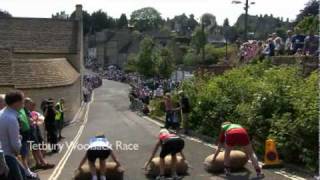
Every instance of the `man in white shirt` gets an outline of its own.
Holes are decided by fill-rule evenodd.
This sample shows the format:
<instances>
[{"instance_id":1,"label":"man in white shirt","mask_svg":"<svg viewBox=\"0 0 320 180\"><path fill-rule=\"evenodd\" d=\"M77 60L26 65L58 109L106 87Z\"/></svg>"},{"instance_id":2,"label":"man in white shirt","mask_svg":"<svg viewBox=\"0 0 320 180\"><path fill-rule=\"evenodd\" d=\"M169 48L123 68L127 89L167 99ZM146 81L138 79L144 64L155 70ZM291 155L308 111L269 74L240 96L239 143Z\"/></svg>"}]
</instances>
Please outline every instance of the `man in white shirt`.
<instances>
[{"instance_id":1,"label":"man in white shirt","mask_svg":"<svg viewBox=\"0 0 320 180\"><path fill-rule=\"evenodd\" d=\"M90 139L89 143L89 147L87 151L78 168L81 172L82 169L81 169L84 163L88 160L90 169L92 176L92 180L97 180L97 170L95 166L95 163L96 159L100 159L100 180L106 180L105 172L106 168L106 162L107 158L111 155L111 157L117 165L120 168L120 164L112 150L112 146L104 135L102 134L103 135L98 135Z\"/></svg>"}]
</instances>

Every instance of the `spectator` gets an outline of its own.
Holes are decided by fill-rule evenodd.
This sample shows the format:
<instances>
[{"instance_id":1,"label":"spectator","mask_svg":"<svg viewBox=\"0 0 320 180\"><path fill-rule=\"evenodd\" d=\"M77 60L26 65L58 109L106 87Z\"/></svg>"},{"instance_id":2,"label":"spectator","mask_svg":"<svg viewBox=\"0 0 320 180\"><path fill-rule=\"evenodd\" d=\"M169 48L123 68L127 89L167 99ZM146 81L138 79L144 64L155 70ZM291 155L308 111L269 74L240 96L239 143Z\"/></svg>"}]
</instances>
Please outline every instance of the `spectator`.
<instances>
[{"instance_id":1,"label":"spectator","mask_svg":"<svg viewBox=\"0 0 320 180\"><path fill-rule=\"evenodd\" d=\"M7 105L0 113L0 140L5 158L6 163L10 170L8 175L8 179L21 180L26 180L26 173L23 167L16 158L20 153L21 143L19 129L20 131L18 117L19 113L18 112L23 106L23 102L24 96L21 91L12 91L7 93L5 97L5 101Z\"/></svg>"},{"instance_id":2,"label":"spectator","mask_svg":"<svg viewBox=\"0 0 320 180\"><path fill-rule=\"evenodd\" d=\"M269 57L271 57L275 55L275 46L271 38L270 37L267 41L267 43L266 47L264 51L264 54L268 56Z\"/></svg>"},{"instance_id":3,"label":"spectator","mask_svg":"<svg viewBox=\"0 0 320 180\"><path fill-rule=\"evenodd\" d=\"M289 29L287 32L287 38L285 44L285 50L288 55L292 55L293 53L292 38L293 38L292 33L291 29L290 31Z\"/></svg>"},{"instance_id":4,"label":"spectator","mask_svg":"<svg viewBox=\"0 0 320 180\"><path fill-rule=\"evenodd\" d=\"M301 30L298 28L297 27L295 31L296 33L292 38L292 44L293 50L293 54L297 54L295 53L299 50L297 49L302 49L304 48L304 44L305 36L301 34Z\"/></svg>"},{"instance_id":5,"label":"spectator","mask_svg":"<svg viewBox=\"0 0 320 180\"><path fill-rule=\"evenodd\" d=\"M9 173L9 169L6 163L4 154L2 149L1 142L0 143L0 179L6 179Z\"/></svg>"},{"instance_id":6,"label":"spectator","mask_svg":"<svg viewBox=\"0 0 320 180\"><path fill-rule=\"evenodd\" d=\"M174 116L173 108L173 104L170 93L166 93L166 95L164 97L165 110L166 114L165 121L165 128L167 129L171 127L172 125L173 120Z\"/></svg>"},{"instance_id":7,"label":"spectator","mask_svg":"<svg viewBox=\"0 0 320 180\"><path fill-rule=\"evenodd\" d=\"M309 34L305 39L305 44L304 53L309 56L317 56L318 52L319 44L319 36L315 35L314 36L314 32L315 31L311 30L310 29Z\"/></svg>"},{"instance_id":8,"label":"spectator","mask_svg":"<svg viewBox=\"0 0 320 180\"><path fill-rule=\"evenodd\" d=\"M19 111L19 121L21 126L20 131L20 133L22 137L21 143L22 145L20 151L21 156L23 165L26 170L27 176L30 177L36 178L37 176L35 173L30 170L28 163L28 157L30 149L29 148L29 141L33 140L32 136L33 134L33 128L30 126L31 122L31 117L28 107L29 109L32 102L33 101L29 98L25 98L24 102L24 108L21 108Z\"/></svg>"},{"instance_id":9,"label":"spectator","mask_svg":"<svg viewBox=\"0 0 320 180\"><path fill-rule=\"evenodd\" d=\"M284 46L281 38L279 37L278 37L274 40L275 48L275 54L278 55L282 55L284 50Z\"/></svg>"},{"instance_id":10,"label":"spectator","mask_svg":"<svg viewBox=\"0 0 320 180\"><path fill-rule=\"evenodd\" d=\"M257 56L259 60L263 60L265 56L263 53L264 48L263 43L264 42L260 41L258 42L257 55Z\"/></svg>"},{"instance_id":11,"label":"spectator","mask_svg":"<svg viewBox=\"0 0 320 180\"><path fill-rule=\"evenodd\" d=\"M31 125L33 129L33 135L31 140L33 145L34 144L38 146L37 147L36 149L32 149L33 156L35 161L36 161L36 169L49 169L54 167L54 165L52 164L47 163L44 158L43 154L40 148L43 143L43 137L42 137L39 125L42 125L44 121L44 116L39 113L35 111L36 105L34 102L31 102L30 105L26 106L26 107L29 111L31 115Z\"/></svg>"},{"instance_id":12,"label":"spectator","mask_svg":"<svg viewBox=\"0 0 320 180\"><path fill-rule=\"evenodd\" d=\"M47 103L45 106L44 117L45 115L45 128L47 132L47 140L50 145L51 145L52 153L58 153L59 151L59 149L57 145L58 141L57 128L56 129L55 117L56 111L55 111L53 99L49 98L51 99L48 99Z\"/></svg>"},{"instance_id":13,"label":"spectator","mask_svg":"<svg viewBox=\"0 0 320 180\"><path fill-rule=\"evenodd\" d=\"M1 111L4 107L5 108L6 105L5 100L5 95L1 94L0 95L0 109Z\"/></svg>"},{"instance_id":14,"label":"spectator","mask_svg":"<svg viewBox=\"0 0 320 180\"><path fill-rule=\"evenodd\" d=\"M188 134L189 128L189 114L191 111L189 100L189 98L185 96L184 92L183 91L179 91L180 99L180 105L182 116L182 127L184 131L185 134Z\"/></svg>"},{"instance_id":15,"label":"spectator","mask_svg":"<svg viewBox=\"0 0 320 180\"><path fill-rule=\"evenodd\" d=\"M303 51L300 47L294 55L297 57L299 57L304 56L304 55Z\"/></svg>"},{"instance_id":16,"label":"spectator","mask_svg":"<svg viewBox=\"0 0 320 180\"><path fill-rule=\"evenodd\" d=\"M64 138L62 135L61 135L64 124L64 100L62 97L56 104L55 108L56 112L55 118L56 122L56 126L58 131L58 139L60 140Z\"/></svg>"},{"instance_id":17,"label":"spectator","mask_svg":"<svg viewBox=\"0 0 320 180\"><path fill-rule=\"evenodd\" d=\"M275 41L278 37L277 33L272 33L270 37L275 44Z\"/></svg>"}]
</instances>

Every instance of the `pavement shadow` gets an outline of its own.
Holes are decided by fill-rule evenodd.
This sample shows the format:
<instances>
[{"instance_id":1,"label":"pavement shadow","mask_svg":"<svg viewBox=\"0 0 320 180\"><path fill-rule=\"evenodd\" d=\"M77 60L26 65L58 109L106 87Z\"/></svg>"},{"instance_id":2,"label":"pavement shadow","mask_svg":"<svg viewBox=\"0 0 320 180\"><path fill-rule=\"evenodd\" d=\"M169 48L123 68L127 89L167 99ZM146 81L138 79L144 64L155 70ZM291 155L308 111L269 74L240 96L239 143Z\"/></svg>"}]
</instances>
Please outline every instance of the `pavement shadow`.
<instances>
[{"instance_id":1,"label":"pavement shadow","mask_svg":"<svg viewBox=\"0 0 320 180\"><path fill-rule=\"evenodd\" d=\"M146 174L146 178L149 180L155 180L156 177L152 175L148 174ZM187 177L188 175L189 177L189 173L183 175L179 175L179 176L181 180ZM166 176L166 178L170 178L170 176Z\"/></svg>"},{"instance_id":2,"label":"pavement shadow","mask_svg":"<svg viewBox=\"0 0 320 180\"><path fill-rule=\"evenodd\" d=\"M250 179L250 176L252 172L249 170L245 168L243 168L241 169L236 171L232 171L231 175L227 177L222 173L221 172L219 173L215 173L209 172L211 175L220 177L221 178L229 180L259 180L264 178L253 177L255 178L251 177Z\"/></svg>"}]
</instances>

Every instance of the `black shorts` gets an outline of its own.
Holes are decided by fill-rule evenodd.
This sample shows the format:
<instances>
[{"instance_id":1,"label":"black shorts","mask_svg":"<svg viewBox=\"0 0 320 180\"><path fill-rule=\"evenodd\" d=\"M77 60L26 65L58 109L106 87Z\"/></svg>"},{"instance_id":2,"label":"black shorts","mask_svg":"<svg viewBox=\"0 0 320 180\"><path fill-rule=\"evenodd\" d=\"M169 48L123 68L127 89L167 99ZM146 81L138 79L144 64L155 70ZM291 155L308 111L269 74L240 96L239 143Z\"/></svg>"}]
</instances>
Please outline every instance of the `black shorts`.
<instances>
[{"instance_id":1,"label":"black shorts","mask_svg":"<svg viewBox=\"0 0 320 180\"><path fill-rule=\"evenodd\" d=\"M104 148L106 149L101 148L103 149L89 149L87 152L87 157L89 162L95 163L96 159L104 160L108 158L111 153L111 150L109 149Z\"/></svg>"},{"instance_id":2,"label":"black shorts","mask_svg":"<svg viewBox=\"0 0 320 180\"><path fill-rule=\"evenodd\" d=\"M170 155L168 154L175 155L183 150L185 144L183 139L174 137L176 138L170 138L164 142L163 141L162 148L160 154L160 158L165 158L165 156Z\"/></svg>"}]
</instances>

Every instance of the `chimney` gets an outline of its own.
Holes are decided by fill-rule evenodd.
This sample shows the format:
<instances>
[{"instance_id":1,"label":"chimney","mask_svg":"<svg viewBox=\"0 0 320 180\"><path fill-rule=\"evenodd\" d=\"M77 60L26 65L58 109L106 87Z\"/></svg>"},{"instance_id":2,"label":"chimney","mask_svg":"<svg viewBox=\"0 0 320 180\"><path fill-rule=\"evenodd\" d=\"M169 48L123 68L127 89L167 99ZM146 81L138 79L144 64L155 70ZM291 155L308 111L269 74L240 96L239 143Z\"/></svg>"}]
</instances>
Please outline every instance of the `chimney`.
<instances>
[{"instance_id":1,"label":"chimney","mask_svg":"<svg viewBox=\"0 0 320 180\"><path fill-rule=\"evenodd\" d=\"M79 59L77 70L80 72L81 77L80 84L80 93L81 103L83 100L83 94L82 90L83 84L83 78L84 68L83 64L84 62L83 54L84 56L83 50L84 52L83 39L83 25L82 10L82 6L83 5L80 4L76 5L75 20L77 21L78 27L77 47L78 60Z\"/></svg>"},{"instance_id":2,"label":"chimney","mask_svg":"<svg viewBox=\"0 0 320 180\"><path fill-rule=\"evenodd\" d=\"M75 16L76 20L82 20L82 5L81 4L77 4L76 7L76 11L75 15L76 17Z\"/></svg>"}]
</instances>

